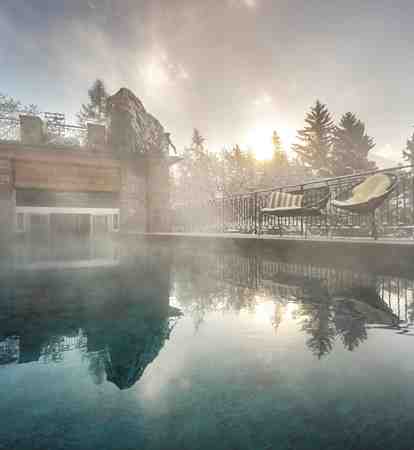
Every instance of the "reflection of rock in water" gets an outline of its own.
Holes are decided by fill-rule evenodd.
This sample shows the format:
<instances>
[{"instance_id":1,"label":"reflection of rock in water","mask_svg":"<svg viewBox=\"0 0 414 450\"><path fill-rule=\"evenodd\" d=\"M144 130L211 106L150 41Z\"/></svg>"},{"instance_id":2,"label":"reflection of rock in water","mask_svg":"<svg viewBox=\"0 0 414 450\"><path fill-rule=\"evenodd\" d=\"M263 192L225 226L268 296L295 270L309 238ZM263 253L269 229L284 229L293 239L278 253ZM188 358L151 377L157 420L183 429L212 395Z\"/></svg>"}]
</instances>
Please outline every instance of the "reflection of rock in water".
<instances>
[{"instance_id":1,"label":"reflection of rock in water","mask_svg":"<svg viewBox=\"0 0 414 450\"><path fill-rule=\"evenodd\" d=\"M160 321L155 321L143 325L136 335L123 336L119 336L108 349L106 355L105 368L107 375L107 379L113 383L120 389L125 389L131 387L140 379L148 365L156 358L163 346L166 339L168 339L175 323L172 319L167 318Z\"/></svg>"},{"instance_id":2,"label":"reflection of rock in water","mask_svg":"<svg viewBox=\"0 0 414 450\"><path fill-rule=\"evenodd\" d=\"M122 388L130 387L138 380L149 363L155 359L169 335L173 325L172 316L178 316L177 311L169 306L170 284L170 255L163 248L142 246L134 254L126 245L122 249L122 263L112 267L91 267L87 269L29 270L12 272L1 279L0 298L0 364L19 363L38 361L48 364L62 361L66 352L78 348L88 362L89 370L96 384L101 383L105 378ZM11 336L17 336L18 341L12 343Z\"/></svg>"}]
</instances>

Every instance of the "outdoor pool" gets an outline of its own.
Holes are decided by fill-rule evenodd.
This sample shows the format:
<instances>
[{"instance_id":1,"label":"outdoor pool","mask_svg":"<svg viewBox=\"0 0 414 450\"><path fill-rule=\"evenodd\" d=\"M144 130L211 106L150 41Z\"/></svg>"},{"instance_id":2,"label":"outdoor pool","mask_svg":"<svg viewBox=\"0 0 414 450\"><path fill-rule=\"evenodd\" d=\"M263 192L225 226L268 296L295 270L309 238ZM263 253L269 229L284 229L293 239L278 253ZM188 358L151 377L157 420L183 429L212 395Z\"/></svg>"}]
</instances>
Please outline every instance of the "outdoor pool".
<instances>
[{"instance_id":1,"label":"outdoor pool","mask_svg":"<svg viewBox=\"0 0 414 450\"><path fill-rule=\"evenodd\" d=\"M22 245L14 251L13 263L2 266L0 279L0 449L15 449L214 450L271 449L412 450L414 446L414 333L411 327L414 316L414 279L333 266L332 260L315 264L252 255L247 252L225 253L147 244L88 242L77 245Z\"/></svg>"}]
</instances>

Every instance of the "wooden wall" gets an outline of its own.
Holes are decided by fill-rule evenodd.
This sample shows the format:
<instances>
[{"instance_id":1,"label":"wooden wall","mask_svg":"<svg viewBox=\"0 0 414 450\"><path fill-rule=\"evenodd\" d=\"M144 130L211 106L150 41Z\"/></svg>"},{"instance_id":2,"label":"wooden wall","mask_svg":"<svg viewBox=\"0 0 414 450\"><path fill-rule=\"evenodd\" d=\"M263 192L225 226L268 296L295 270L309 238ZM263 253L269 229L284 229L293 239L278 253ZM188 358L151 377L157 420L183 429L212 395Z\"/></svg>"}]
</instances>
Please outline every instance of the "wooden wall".
<instances>
[{"instance_id":1,"label":"wooden wall","mask_svg":"<svg viewBox=\"0 0 414 450\"><path fill-rule=\"evenodd\" d=\"M14 186L19 188L45 189L58 191L95 192L119 192L121 184L119 168L113 167L92 166L88 165L38 161L22 160L16 160L14 164L15 173Z\"/></svg>"}]
</instances>

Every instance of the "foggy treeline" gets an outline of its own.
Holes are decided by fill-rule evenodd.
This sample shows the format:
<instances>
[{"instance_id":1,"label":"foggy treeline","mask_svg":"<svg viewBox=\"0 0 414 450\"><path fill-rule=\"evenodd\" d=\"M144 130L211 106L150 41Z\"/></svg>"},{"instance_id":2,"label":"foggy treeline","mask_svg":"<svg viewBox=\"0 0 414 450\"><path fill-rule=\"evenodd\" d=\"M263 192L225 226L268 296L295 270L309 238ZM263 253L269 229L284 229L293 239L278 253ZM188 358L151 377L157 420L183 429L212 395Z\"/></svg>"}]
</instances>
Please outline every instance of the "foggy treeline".
<instances>
[{"instance_id":1,"label":"foggy treeline","mask_svg":"<svg viewBox=\"0 0 414 450\"><path fill-rule=\"evenodd\" d=\"M256 149L243 149L238 145L228 148L224 148L219 152L209 149L207 141L198 130L194 128L191 145L184 150L183 159L174 178L174 199L178 203L194 200L209 200L222 196L292 184L300 183L322 177L337 176L375 169L375 163L368 159L369 152L375 145L373 138L367 135L364 123L353 114L349 112L343 115L338 124L334 123L326 106L317 101L306 115L304 129L298 130L296 142L289 153L283 146L277 130L268 138L272 143L272 157L268 160L258 160L255 156ZM289 158L288 154L295 155Z\"/></svg>"}]
</instances>

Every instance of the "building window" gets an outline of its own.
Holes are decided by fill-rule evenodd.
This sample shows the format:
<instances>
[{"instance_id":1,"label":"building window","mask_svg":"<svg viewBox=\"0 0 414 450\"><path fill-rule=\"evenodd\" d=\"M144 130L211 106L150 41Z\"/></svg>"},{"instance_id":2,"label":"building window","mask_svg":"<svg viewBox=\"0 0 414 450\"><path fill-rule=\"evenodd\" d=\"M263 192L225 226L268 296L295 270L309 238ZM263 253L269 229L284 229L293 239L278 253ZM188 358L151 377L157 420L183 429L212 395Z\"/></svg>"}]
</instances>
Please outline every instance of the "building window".
<instances>
[{"instance_id":1,"label":"building window","mask_svg":"<svg viewBox=\"0 0 414 450\"><path fill-rule=\"evenodd\" d=\"M119 216L118 214L114 214L113 217L113 229L114 231L118 231L119 229Z\"/></svg>"},{"instance_id":2,"label":"building window","mask_svg":"<svg viewBox=\"0 0 414 450\"><path fill-rule=\"evenodd\" d=\"M17 213L16 218L16 227L17 231L22 232L26 231L25 230L24 217L24 213Z\"/></svg>"}]
</instances>

